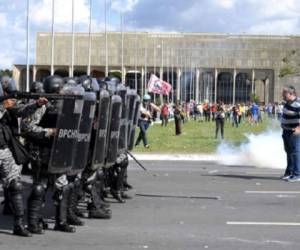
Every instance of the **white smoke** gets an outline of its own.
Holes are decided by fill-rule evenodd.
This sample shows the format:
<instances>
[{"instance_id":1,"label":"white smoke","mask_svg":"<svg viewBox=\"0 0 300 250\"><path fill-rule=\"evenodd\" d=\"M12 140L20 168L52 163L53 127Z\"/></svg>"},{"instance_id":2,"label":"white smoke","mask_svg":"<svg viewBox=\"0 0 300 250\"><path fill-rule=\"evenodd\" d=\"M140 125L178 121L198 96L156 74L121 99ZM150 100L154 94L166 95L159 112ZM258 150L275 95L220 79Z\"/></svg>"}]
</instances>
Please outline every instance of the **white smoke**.
<instances>
[{"instance_id":1,"label":"white smoke","mask_svg":"<svg viewBox=\"0 0 300 250\"><path fill-rule=\"evenodd\" d=\"M279 129L271 130L271 129L263 133L257 135L253 134L247 134L247 142L239 146L234 146L230 144L224 142L220 144L217 150L218 163L225 165L235 165L240 166L244 165L249 166L253 166L263 168L284 169L286 166L286 155L285 155L281 132Z\"/></svg>"}]
</instances>

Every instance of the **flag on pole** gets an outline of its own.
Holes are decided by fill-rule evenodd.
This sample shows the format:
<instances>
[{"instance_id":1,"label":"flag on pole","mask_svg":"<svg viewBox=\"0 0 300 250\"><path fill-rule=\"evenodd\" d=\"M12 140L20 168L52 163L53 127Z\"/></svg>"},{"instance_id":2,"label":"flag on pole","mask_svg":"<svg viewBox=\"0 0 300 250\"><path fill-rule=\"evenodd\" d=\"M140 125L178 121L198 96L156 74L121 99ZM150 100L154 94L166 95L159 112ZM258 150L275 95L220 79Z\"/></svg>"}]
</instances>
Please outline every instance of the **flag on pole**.
<instances>
[{"instance_id":1,"label":"flag on pole","mask_svg":"<svg viewBox=\"0 0 300 250\"><path fill-rule=\"evenodd\" d=\"M156 94L165 95L169 95L170 92L172 88L171 84L167 82L162 80L156 76L157 75L152 74L148 83L148 92Z\"/></svg>"}]
</instances>

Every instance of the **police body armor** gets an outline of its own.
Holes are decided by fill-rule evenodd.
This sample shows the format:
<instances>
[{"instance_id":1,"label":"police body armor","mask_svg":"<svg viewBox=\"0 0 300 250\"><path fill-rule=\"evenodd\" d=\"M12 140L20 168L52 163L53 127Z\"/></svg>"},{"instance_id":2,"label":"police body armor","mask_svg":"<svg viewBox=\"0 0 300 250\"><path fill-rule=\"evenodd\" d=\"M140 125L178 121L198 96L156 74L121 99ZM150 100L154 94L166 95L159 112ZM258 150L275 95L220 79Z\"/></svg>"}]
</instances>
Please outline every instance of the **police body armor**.
<instances>
[{"instance_id":1,"label":"police body armor","mask_svg":"<svg viewBox=\"0 0 300 250\"><path fill-rule=\"evenodd\" d=\"M78 138L74 156L74 160L72 168L68 174L75 175L81 173L87 164L90 146L92 126L94 121L96 102L96 94L93 92L85 92L84 97L84 102L80 122L78 134Z\"/></svg>"},{"instance_id":2,"label":"police body armor","mask_svg":"<svg viewBox=\"0 0 300 250\"><path fill-rule=\"evenodd\" d=\"M51 153L48 167L48 171L53 174L57 174L66 173L71 170L74 160L75 153L78 137L78 131L82 112L83 106L83 100L65 99L67 100L59 101L59 107L57 120L56 125L56 134L53 141ZM63 94L74 94L84 96L84 89L79 86L65 86L61 92Z\"/></svg>"}]
</instances>

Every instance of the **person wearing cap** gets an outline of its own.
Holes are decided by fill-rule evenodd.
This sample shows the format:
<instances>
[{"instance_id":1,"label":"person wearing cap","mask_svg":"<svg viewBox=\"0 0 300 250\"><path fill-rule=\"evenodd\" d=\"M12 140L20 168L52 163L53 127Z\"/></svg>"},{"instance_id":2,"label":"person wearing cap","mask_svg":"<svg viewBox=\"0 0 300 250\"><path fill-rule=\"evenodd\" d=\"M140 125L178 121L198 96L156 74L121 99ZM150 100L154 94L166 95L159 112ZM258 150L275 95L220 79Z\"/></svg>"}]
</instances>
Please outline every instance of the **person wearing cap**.
<instances>
[{"instance_id":1,"label":"person wearing cap","mask_svg":"<svg viewBox=\"0 0 300 250\"><path fill-rule=\"evenodd\" d=\"M140 129L140 131L139 135L135 144L135 146L138 146L142 140L145 148L149 148L150 147L148 143L147 134L147 130L149 127L151 123L153 115L152 117L153 110L154 111L160 112L160 108L153 103L151 101L151 97L149 94L145 94L143 98L143 101L140 107L140 117L138 123L138 125Z\"/></svg>"}]
</instances>

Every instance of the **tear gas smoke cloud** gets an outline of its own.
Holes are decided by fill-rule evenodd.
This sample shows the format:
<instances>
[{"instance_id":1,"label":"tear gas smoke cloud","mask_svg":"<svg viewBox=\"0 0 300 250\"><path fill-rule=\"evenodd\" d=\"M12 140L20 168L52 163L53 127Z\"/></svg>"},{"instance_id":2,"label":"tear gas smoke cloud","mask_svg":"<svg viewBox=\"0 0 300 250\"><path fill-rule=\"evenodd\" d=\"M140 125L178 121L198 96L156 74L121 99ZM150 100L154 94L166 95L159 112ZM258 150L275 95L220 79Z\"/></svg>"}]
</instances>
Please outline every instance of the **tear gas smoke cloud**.
<instances>
[{"instance_id":1,"label":"tear gas smoke cloud","mask_svg":"<svg viewBox=\"0 0 300 250\"><path fill-rule=\"evenodd\" d=\"M246 135L248 141L239 146L235 146L224 142L220 144L217 150L218 162L224 165L249 166L253 166L263 168L284 169L286 166L286 157L285 153L280 129L270 129L263 133L257 135L251 134Z\"/></svg>"}]
</instances>

